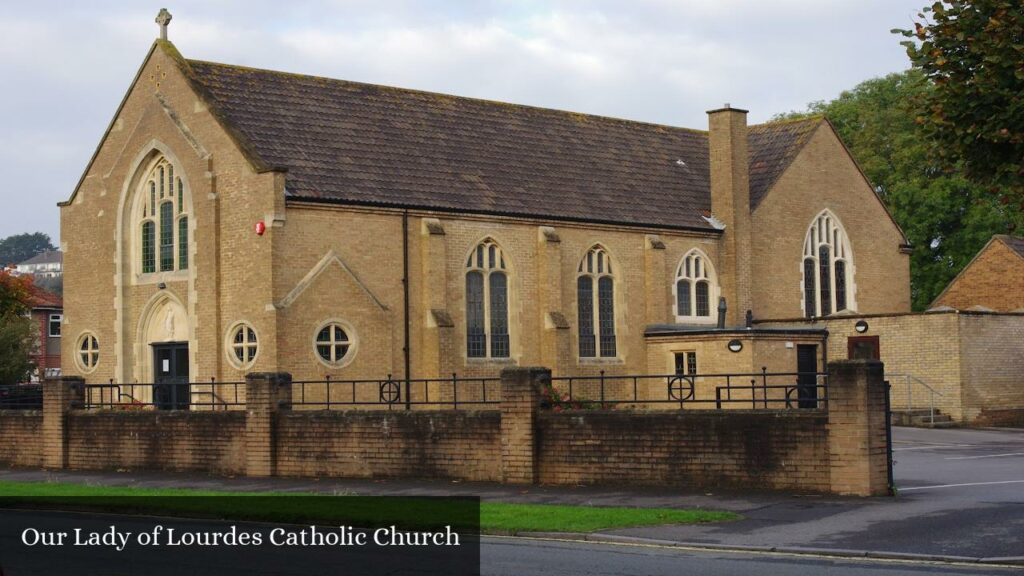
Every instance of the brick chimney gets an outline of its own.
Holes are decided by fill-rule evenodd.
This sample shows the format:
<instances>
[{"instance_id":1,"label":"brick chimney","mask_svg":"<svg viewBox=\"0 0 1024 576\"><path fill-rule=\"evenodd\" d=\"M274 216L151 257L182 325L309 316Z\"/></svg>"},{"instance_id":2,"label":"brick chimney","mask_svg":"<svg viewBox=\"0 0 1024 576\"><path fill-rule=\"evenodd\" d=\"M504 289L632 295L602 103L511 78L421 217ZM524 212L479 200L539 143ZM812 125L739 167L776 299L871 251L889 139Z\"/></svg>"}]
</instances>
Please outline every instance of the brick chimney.
<instances>
[{"instance_id":1,"label":"brick chimney","mask_svg":"<svg viewBox=\"0 0 1024 576\"><path fill-rule=\"evenodd\" d=\"M751 285L751 227L747 111L726 105L722 108L709 111L709 145L711 204L712 215L725 225L720 248L719 265L719 282L728 307L726 321L728 326L739 326L747 311L752 308Z\"/></svg>"}]
</instances>

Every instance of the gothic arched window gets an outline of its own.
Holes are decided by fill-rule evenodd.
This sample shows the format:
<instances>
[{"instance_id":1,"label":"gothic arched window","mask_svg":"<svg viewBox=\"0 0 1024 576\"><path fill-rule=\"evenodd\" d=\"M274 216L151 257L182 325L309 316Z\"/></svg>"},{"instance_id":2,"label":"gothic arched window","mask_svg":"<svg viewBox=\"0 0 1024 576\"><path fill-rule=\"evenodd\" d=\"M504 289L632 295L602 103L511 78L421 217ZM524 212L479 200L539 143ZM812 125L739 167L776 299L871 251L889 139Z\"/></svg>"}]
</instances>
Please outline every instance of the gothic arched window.
<instances>
[{"instance_id":1,"label":"gothic arched window","mask_svg":"<svg viewBox=\"0 0 1024 576\"><path fill-rule=\"evenodd\" d=\"M852 256L849 241L841 224L834 214L827 210L817 216L809 228L804 241L802 293L803 309L805 317L827 316L833 313L854 308L852 288L854 286Z\"/></svg>"},{"instance_id":2,"label":"gothic arched window","mask_svg":"<svg viewBox=\"0 0 1024 576\"><path fill-rule=\"evenodd\" d=\"M717 296L719 290L715 273L706 255L698 249L693 249L684 256L677 269L675 287L676 300L675 305L675 315L678 321L693 321L697 322L712 321L712 302Z\"/></svg>"},{"instance_id":3,"label":"gothic arched window","mask_svg":"<svg viewBox=\"0 0 1024 576\"><path fill-rule=\"evenodd\" d=\"M578 266L577 293L579 350L580 358L617 356L615 329L615 280L612 260L606 250L600 246L595 246L589 250Z\"/></svg>"},{"instance_id":4,"label":"gothic arched window","mask_svg":"<svg viewBox=\"0 0 1024 576\"><path fill-rule=\"evenodd\" d=\"M509 287L507 266L501 248L492 240L488 239L478 244L468 257L466 267L466 300L467 356L471 358L510 358L509 315Z\"/></svg>"},{"instance_id":5,"label":"gothic arched window","mask_svg":"<svg viewBox=\"0 0 1024 576\"><path fill-rule=\"evenodd\" d=\"M160 156L151 162L149 170L140 182L135 203L135 216L133 226L140 240L136 257L138 274L187 270L189 266L189 223L187 193L185 184L180 176L175 175L175 168L166 157Z\"/></svg>"}]
</instances>

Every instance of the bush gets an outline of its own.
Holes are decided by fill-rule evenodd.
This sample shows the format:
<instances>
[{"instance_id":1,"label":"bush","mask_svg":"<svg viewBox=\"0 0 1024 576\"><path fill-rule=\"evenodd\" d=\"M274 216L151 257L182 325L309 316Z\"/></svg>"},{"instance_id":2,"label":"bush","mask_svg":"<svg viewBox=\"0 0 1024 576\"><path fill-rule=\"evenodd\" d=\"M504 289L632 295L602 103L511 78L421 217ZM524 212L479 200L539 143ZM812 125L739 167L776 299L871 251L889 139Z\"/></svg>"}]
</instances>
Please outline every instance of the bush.
<instances>
[{"instance_id":1,"label":"bush","mask_svg":"<svg viewBox=\"0 0 1024 576\"><path fill-rule=\"evenodd\" d=\"M30 354L34 345L33 325L30 319L19 315L7 314L0 317L0 385L9 385L28 381L34 366L30 358Z\"/></svg>"},{"instance_id":2,"label":"bush","mask_svg":"<svg viewBox=\"0 0 1024 576\"><path fill-rule=\"evenodd\" d=\"M541 392L541 407L550 409L556 412L568 410L584 410L613 409L617 406L613 403L605 401L603 409L600 402L591 400L584 398L578 398L574 399L570 398L568 393L564 393L557 390L549 383L544 386Z\"/></svg>"}]
</instances>

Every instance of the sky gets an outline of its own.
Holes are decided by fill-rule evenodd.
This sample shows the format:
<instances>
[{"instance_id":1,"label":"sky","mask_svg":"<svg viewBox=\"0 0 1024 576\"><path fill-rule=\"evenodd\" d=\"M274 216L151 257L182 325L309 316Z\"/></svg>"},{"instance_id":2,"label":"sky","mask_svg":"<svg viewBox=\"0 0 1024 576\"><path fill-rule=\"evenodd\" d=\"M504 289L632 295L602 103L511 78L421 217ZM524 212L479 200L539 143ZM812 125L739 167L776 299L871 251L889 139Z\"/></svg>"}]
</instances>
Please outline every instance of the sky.
<instances>
[{"instance_id":1,"label":"sky","mask_svg":"<svg viewBox=\"0 0 1024 576\"><path fill-rule=\"evenodd\" d=\"M0 156L0 237L39 230L59 241L59 211L55 203L69 198L159 29L153 20L162 6L173 14L168 36L185 57L324 76L703 129L707 123L705 111L727 104L750 110L750 123L765 122L778 113L804 109L809 102L831 99L864 80L908 68L908 59L891 28L908 28L925 0L500 0L414 2L410 0L192 0L56 2L3 0L0 22Z\"/></svg>"}]
</instances>

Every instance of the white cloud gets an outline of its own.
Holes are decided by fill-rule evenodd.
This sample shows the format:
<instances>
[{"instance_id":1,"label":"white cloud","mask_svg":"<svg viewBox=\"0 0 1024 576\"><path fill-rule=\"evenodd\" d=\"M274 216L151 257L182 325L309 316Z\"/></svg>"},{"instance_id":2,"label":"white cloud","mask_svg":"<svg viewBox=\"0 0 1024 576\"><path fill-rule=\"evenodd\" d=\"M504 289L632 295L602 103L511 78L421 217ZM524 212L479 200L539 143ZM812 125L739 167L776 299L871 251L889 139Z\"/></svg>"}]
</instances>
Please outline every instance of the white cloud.
<instances>
[{"instance_id":1,"label":"white cloud","mask_svg":"<svg viewBox=\"0 0 1024 576\"><path fill-rule=\"evenodd\" d=\"M775 113L803 107L807 102L831 97L865 79L906 67L906 58L889 28L907 25L922 0L777 0L769 3L744 0L491 0L434 2L363 0L295 0L287 4L272 1L180 0L172 9L171 38L186 57L234 63L701 128L706 124L705 110L728 102L751 109L751 121L763 121ZM7 204L16 195L26 217L4 222L0 235L41 229L56 236L58 215L54 203L68 196L157 31L154 9L134 3L103 0L82 5L41 1L15 4L0 15L0 73L9 89L0 92L4 129L0 134L0 167L7 184L0 193Z\"/></svg>"}]
</instances>

